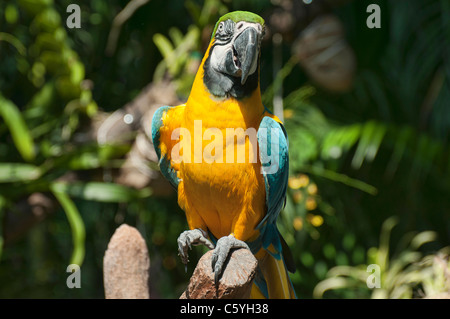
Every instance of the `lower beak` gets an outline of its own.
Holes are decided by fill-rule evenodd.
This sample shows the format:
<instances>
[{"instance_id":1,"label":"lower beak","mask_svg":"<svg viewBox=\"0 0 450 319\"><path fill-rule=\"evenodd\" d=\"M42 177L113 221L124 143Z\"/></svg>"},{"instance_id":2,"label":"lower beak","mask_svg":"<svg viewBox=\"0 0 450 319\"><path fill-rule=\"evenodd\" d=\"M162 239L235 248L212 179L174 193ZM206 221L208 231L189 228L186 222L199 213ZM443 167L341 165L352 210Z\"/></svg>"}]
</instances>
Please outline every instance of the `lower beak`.
<instances>
[{"instance_id":1,"label":"lower beak","mask_svg":"<svg viewBox=\"0 0 450 319\"><path fill-rule=\"evenodd\" d=\"M245 83L249 75L255 71L258 57L259 43L258 35L258 31L252 27L248 27L239 35L238 35L233 44L239 63L238 65L241 70L241 84Z\"/></svg>"}]
</instances>

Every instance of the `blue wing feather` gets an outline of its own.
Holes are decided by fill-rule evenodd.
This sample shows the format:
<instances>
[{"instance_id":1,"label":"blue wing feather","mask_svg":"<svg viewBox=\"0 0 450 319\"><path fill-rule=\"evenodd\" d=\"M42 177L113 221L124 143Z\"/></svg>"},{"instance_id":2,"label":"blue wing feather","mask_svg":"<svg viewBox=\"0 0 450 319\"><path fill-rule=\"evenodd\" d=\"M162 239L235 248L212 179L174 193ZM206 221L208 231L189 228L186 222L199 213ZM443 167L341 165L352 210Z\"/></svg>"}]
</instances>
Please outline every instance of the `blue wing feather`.
<instances>
[{"instance_id":1,"label":"blue wing feather","mask_svg":"<svg viewBox=\"0 0 450 319\"><path fill-rule=\"evenodd\" d=\"M152 121L152 139L155 150L159 160L158 164L163 175L170 183L176 190L178 188L179 180L177 175L177 171L173 168L169 160L165 154L161 154L160 143L160 130L163 125L163 120L162 120L164 113L174 107L167 106L163 106L158 108L153 116Z\"/></svg>"},{"instance_id":2,"label":"blue wing feather","mask_svg":"<svg viewBox=\"0 0 450 319\"><path fill-rule=\"evenodd\" d=\"M277 259L283 259L286 268L286 262L285 257L287 252L282 249L289 250L277 228L276 223L278 216L285 205L286 195L289 173L289 166L288 143L287 134L282 124L277 122L272 118L267 116L262 119L259 127L257 135L262 168L261 168L265 183L266 199L266 215L256 227L260 232L259 238L252 242L248 243L251 250L255 253L263 247L272 256ZM265 279L260 271L257 274L254 282L264 296L269 297L268 287Z\"/></svg>"},{"instance_id":3,"label":"blue wing feather","mask_svg":"<svg viewBox=\"0 0 450 319\"><path fill-rule=\"evenodd\" d=\"M273 257L280 259L282 251L280 235L276 226L276 220L285 203L289 171L289 163L287 135L283 126L272 118L267 116L262 119L257 135L263 174L265 182L267 214L257 227L260 230L262 245L266 250L271 244L275 250L268 250Z\"/></svg>"}]
</instances>

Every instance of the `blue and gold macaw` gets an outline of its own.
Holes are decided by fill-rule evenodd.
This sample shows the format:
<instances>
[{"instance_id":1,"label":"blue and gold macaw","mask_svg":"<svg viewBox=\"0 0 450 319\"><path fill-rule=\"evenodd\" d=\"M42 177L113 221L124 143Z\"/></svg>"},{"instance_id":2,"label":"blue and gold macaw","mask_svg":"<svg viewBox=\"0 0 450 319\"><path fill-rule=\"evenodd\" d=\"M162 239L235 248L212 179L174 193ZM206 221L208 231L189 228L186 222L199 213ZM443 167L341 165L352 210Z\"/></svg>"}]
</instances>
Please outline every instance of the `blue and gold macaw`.
<instances>
[{"instance_id":1,"label":"blue and gold macaw","mask_svg":"<svg viewBox=\"0 0 450 319\"><path fill-rule=\"evenodd\" d=\"M152 138L159 160L160 171L178 191L178 203L185 212L189 228L178 237L179 254L184 264L188 263L188 249L192 245L203 244L213 250L212 267L218 281L227 257L231 249L243 247L251 250L258 261L258 272L251 291L251 298L295 298L295 293L287 271L295 271L288 247L277 229L276 220L285 203L289 167L288 144L286 132L280 120L262 105L259 81L260 44L264 33L264 20L259 16L250 12L236 11L225 15L216 23L210 43L195 78L187 103L173 107L165 106L158 109L152 118ZM247 152L244 157L238 155L243 146Z\"/></svg>"}]
</instances>

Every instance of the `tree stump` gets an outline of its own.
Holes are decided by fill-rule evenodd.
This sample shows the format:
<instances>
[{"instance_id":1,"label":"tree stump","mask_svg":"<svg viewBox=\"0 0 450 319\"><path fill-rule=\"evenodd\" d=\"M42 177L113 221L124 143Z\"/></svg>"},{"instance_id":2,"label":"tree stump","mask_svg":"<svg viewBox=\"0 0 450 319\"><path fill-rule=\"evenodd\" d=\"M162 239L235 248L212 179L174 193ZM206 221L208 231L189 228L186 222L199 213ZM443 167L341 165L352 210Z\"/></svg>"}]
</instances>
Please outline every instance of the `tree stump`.
<instances>
[{"instance_id":1,"label":"tree stump","mask_svg":"<svg viewBox=\"0 0 450 319\"><path fill-rule=\"evenodd\" d=\"M123 224L115 232L111 238L103 260L104 286L106 299L150 299L149 288L149 279L150 261L146 244L140 233L136 228Z\"/></svg>"},{"instance_id":2,"label":"tree stump","mask_svg":"<svg viewBox=\"0 0 450 319\"><path fill-rule=\"evenodd\" d=\"M150 259L145 241L136 228L123 224L115 232L111 238L104 256L103 264L105 299L150 299L149 282ZM179 299L248 299L250 295L253 280L256 274L258 262L251 252L246 249L235 249L230 253L218 284L214 284L214 275L211 264L212 251L209 251L201 257L196 267L186 290Z\"/></svg>"},{"instance_id":3,"label":"tree stump","mask_svg":"<svg viewBox=\"0 0 450 319\"><path fill-rule=\"evenodd\" d=\"M186 290L179 299L249 299L253 280L256 274L257 266L258 262L251 252L246 249L238 249L232 251L228 259L224 270L217 286L214 284L214 273L212 269L211 262L212 251L209 251L201 257L196 267Z\"/></svg>"}]
</instances>

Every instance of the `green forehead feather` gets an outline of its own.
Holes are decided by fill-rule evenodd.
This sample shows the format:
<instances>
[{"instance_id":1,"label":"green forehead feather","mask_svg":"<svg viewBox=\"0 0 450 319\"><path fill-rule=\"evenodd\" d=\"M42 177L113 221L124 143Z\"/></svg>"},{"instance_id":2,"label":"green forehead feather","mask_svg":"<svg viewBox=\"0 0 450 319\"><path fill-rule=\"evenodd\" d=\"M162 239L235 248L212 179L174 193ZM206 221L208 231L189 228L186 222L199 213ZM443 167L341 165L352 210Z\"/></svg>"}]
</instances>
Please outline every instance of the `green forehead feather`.
<instances>
[{"instance_id":1,"label":"green forehead feather","mask_svg":"<svg viewBox=\"0 0 450 319\"><path fill-rule=\"evenodd\" d=\"M213 38L216 32L218 26L220 22L225 21L229 19L236 23L240 21L244 21L254 23L258 23L262 25L264 25L265 22L263 18L262 18L258 15L251 12L245 11L235 11L226 14L221 17L217 22L212 33L212 37L210 38Z\"/></svg>"}]
</instances>

